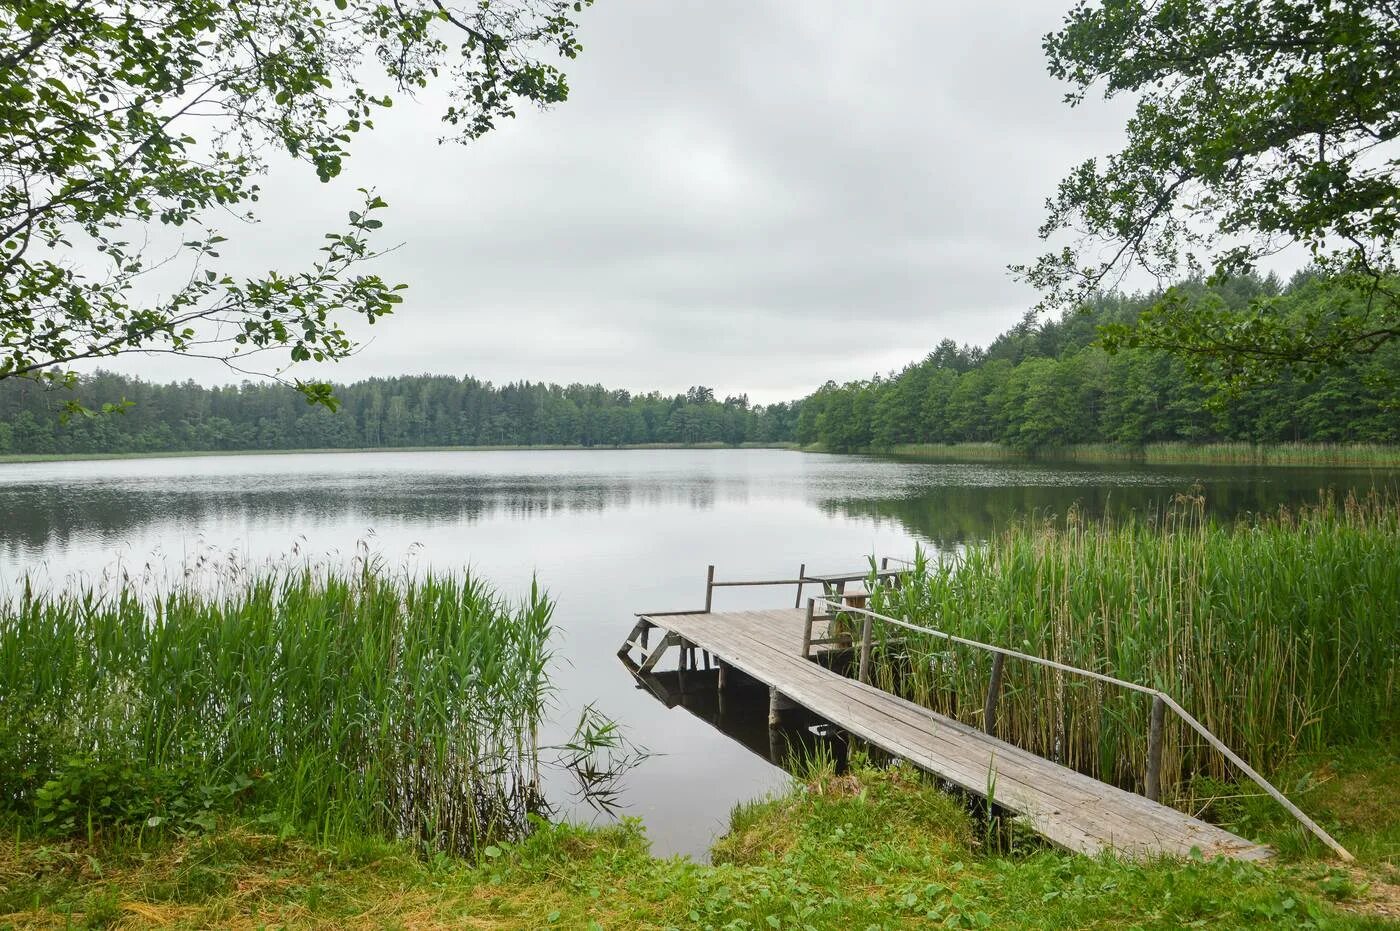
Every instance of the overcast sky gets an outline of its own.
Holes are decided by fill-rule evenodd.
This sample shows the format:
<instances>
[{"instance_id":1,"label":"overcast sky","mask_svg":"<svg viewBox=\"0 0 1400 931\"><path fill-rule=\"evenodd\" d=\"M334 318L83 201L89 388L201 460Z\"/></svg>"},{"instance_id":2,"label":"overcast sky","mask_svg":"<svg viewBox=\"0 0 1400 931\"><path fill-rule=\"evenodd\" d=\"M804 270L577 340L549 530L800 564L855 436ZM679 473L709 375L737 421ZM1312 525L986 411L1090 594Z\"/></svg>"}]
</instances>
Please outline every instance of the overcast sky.
<instances>
[{"instance_id":1,"label":"overcast sky","mask_svg":"<svg viewBox=\"0 0 1400 931\"><path fill-rule=\"evenodd\" d=\"M260 226L225 231L240 266L297 268L356 201L355 187L373 185L388 202L382 243L404 245L375 266L381 276L411 285L401 310L367 333L374 338L360 355L331 368L296 372L345 382L373 375L434 372L505 381L601 382L615 387L677 391L698 383L763 402L800 397L824 381L865 377L921 359L941 338L983 344L1021 317L1035 295L1008 275L1005 265L1035 256L1044 199L1071 164L1116 147L1127 110L1096 101L1071 111L1044 66L1040 37L1056 26L1071 0L829 2L825 0L601 0L581 17L584 55L570 66L571 99L551 111L530 111L471 146L438 145L440 107L400 102L370 135L358 137L346 174L325 186L304 166L279 167L266 182ZM223 371L157 357L122 366L150 378L229 379Z\"/></svg>"}]
</instances>

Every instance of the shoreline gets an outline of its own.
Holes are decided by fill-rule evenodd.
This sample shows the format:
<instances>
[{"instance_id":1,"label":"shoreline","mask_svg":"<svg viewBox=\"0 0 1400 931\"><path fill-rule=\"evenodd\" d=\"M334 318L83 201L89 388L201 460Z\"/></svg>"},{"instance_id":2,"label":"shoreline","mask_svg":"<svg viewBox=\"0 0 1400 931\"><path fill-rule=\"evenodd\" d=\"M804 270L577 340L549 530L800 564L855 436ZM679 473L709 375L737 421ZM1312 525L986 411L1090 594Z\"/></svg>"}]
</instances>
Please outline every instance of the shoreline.
<instances>
[{"instance_id":1,"label":"shoreline","mask_svg":"<svg viewBox=\"0 0 1400 931\"><path fill-rule=\"evenodd\" d=\"M1032 452L1022 451L996 443L902 444L885 449L865 448L856 453L918 461L1061 464L1070 463L1144 465L1199 465L1203 466L1357 468L1400 469L1400 447L1381 444L1347 444L1301 443L1260 444L1227 441L1195 444L1175 441L1149 444L1140 448L1098 443L1048 448ZM820 453L833 452L817 444L800 447L803 452Z\"/></svg>"},{"instance_id":2,"label":"shoreline","mask_svg":"<svg viewBox=\"0 0 1400 931\"><path fill-rule=\"evenodd\" d=\"M1098 443L1049 448L1030 453L995 443L909 444L844 451L831 450L819 443L804 445L792 442L726 444L727 443L654 443L614 445L514 444L463 446L416 446L152 451L6 454L0 455L0 465L56 462L218 457L374 453L566 451L693 450L775 449L814 454L846 454L931 462L990 463L1169 465L1400 469L1400 447L1377 444L1287 443L1279 444L1162 442L1138 448Z\"/></svg>"},{"instance_id":3,"label":"shoreline","mask_svg":"<svg viewBox=\"0 0 1400 931\"><path fill-rule=\"evenodd\" d=\"M543 451L575 451L668 450L768 449L801 450L797 443L744 443L735 445L722 443L650 443L646 444L600 445L589 446L564 444L444 446L348 447L271 449L205 450L177 450L138 452L111 452L8 454L0 455L0 465L12 464L79 461L255 456L378 453Z\"/></svg>"}]
</instances>

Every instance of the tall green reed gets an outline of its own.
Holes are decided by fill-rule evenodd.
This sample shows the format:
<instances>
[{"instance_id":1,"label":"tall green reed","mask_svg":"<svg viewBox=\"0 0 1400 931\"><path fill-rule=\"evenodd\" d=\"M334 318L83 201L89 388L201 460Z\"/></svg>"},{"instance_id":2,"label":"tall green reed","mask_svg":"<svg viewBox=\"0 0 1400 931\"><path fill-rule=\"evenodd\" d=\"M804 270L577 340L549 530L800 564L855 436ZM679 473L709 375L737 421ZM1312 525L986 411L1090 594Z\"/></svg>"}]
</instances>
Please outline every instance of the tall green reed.
<instances>
[{"instance_id":1,"label":"tall green reed","mask_svg":"<svg viewBox=\"0 0 1400 931\"><path fill-rule=\"evenodd\" d=\"M1400 642L1400 505L1387 495L1337 501L1325 496L1318 505L1226 525L1207 518L1201 498L1182 497L1159 519L1126 518L1088 523L1077 514L1015 525L985 545L930 560L922 554L899 588L876 591L873 609L952 633L1162 689L1171 694L1228 744L1266 772L1298 750L1370 736L1395 724ZM998 736L1100 778L1140 790L1144 775L1150 699L1099 682L1009 659L998 712ZM880 685L971 724L980 722L991 667L990 654L934 637L885 628L874 668ZM1163 751L1163 790L1184 786L1195 775L1228 776L1226 761L1170 716Z\"/></svg>"},{"instance_id":2,"label":"tall green reed","mask_svg":"<svg viewBox=\"0 0 1400 931\"><path fill-rule=\"evenodd\" d=\"M185 585L149 598L126 586L110 593L24 591L0 604L0 805L21 816L33 811L36 790L73 756L219 779L255 777L266 806L328 837L370 832L416 837L434 848L467 851L519 831L538 802L536 732L547 702L552 602L536 585L520 603L509 602L473 575L398 576L368 563L354 570L271 568L225 580L212 590Z\"/></svg>"},{"instance_id":3,"label":"tall green reed","mask_svg":"<svg viewBox=\"0 0 1400 931\"><path fill-rule=\"evenodd\" d=\"M956 461L1014 461L1032 458L1049 461L1124 462L1155 464L1178 464L1393 468L1400 464L1400 446L1371 443L1318 443L1296 442L1260 444L1232 441L1196 443L1175 441L1151 443L1138 447L1109 443L1088 443L1038 449L1033 455L998 443L976 442L941 444L901 444L888 449L893 454L925 459Z\"/></svg>"}]
</instances>

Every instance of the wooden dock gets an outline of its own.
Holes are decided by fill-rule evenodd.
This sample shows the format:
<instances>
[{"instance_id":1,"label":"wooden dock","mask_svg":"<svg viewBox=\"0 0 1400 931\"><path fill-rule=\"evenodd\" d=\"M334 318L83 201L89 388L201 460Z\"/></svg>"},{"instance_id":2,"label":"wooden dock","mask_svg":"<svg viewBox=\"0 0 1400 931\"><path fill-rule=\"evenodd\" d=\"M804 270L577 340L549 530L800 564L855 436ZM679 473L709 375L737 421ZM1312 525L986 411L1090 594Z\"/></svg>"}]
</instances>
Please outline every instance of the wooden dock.
<instances>
[{"instance_id":1,"label":"wooden dock","mask_svg":"<svg viewBox=\"0 0 1400 931\"><path fill-rule=\"evenodd\" d=\"M1009 744L982 731L844 675L810 658L809 612L798 608L728 612L660 613L639 615L633 633L619 653L633 674L646 675L671 651L693 665L696 650L724 667L732 667L768 686L777 706L786 700L795 703L885 752L909 762L969 792L986 798L990 789L995 802L1037 832L1065 848L1092 855L1108 850L1132 858L1190 855L1196 849L1204 856L1256 860L1272 855L1269 849L1147 798L1104 783Z\"/></svg>"}]
</instances>

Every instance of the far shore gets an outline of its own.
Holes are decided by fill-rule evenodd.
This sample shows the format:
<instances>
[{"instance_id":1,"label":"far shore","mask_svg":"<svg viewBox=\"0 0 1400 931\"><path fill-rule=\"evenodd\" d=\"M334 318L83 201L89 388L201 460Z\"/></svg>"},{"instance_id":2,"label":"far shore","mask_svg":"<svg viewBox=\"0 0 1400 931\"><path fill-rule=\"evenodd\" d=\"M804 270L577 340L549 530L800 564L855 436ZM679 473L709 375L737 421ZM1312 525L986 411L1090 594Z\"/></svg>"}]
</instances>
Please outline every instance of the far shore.
<instances>
[{"instance_id":1,"label":"far shore","mask_svg":"<svg viewBox=\"0 0 1400 931\"><path fill-rule=\"evenodd\" d=\"M1166 442L1133 447L1104 444L1082 444L1028 452L996 443L906 444L891 447L838 451L816 444L803 445L793 442L727 444L715 443L659 443L585 446L564 444L272 449L202 450L12 454L0 455L0 465L7 464L102 460L325 454L432 452L555 451L680 450L766 449L879 456L931 462L1135 464L1146 465L1291 466L1299 467L1400 469L1400 446L1376 444L1275 443L1257 444L1230 442L1198 443Z\"/></svg>"},{"instance_id":2,"label":"far shore","mask_svg":"<svg viewBox=\"0 0 1400 931\"><path fill-rule=\"evenodd\" d=\"M1010 463L1024 462L1106 464L1332 467L1400 469L1400 446L1367 443L1341 444L1292 442L1255 444L1243 442L1220 441L1203 443L1171 442L1149 443L1140 447L1100 443L1078 444L1027 451L991 442L931 444L902 444L887 448L867 448L856 452L931 462ZM817 444L801 447L807 452L832 452Z\"/></svg>"},{"instance_id":3,"label":"far shore","mask_svg":"<svg viewBox=\"0 0 1400 931\"><path fill-rule=\"evenodd\" d=\"M432 452L549 451L683 450L702 449L800 449L796 443L746 443L740 444L710 443L650 443L646 444L597 445L592 446L559 444L450 446L415 446L332 448L206 450L146 451L101 453L97 452L20 454L0 455L0 464L103 460L321 454Z\"/></svg>"}]
</instances>

